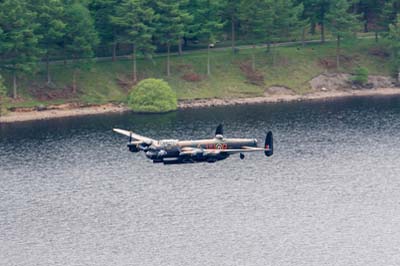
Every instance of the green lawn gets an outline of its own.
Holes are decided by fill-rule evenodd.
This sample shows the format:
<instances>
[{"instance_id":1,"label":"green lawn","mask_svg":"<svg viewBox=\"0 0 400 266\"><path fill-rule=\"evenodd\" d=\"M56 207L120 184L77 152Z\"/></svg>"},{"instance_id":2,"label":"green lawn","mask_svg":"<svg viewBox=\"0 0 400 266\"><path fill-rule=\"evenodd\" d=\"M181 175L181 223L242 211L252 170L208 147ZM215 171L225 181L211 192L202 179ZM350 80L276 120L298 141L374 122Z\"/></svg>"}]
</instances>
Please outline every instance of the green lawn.
<instances>
[{"instance_id":1,"label":"green lawn","mask_svg":"<svg viewBox=\"0 0 400 266\"><path fill-rule=\"evenodd\" d=\"M138 59L139 78L145 78L152 77L165 79L176 92L179 99L213 98L234 97L248 97L262 95L266 88L275 85L288 87L298 93L305 93L310 89L308 81L314 77L326 71L338 71L334 69L327 69L321 65L321 61L326 60L334 62L336 49L334 41L324 44L309 44L304 47L300 45L274 48L268 53L264 47L256 49L255 54L257 71L264 76L264 86L250 85L238 64L251 60L252 49L241 49L238 54L233 54L229 51L211 51L211 76L206 76L206 69L207 55L205 51L196 51L180 56L171 56L171 77L165 75L166 57L162 56L151 59ZM128 59L115 62L98 62L93 64L90 70L81 71L78 79L79 95L43 102L33 98L30 92L32 87L43 87L45 83L45 69L39 69L35 75L21 79L19 83L19 92L23 99L11 105L16 106L32 106L40 104L59 103L71 101L90 103L125 102L127 94L129 89L120 85L121 81L128 81L130 76L131 63ZM341 72L351 72L358 66L366 67L370 74L390 75L390 66L387 58L371 55L370 50L377 45L373 39L363 39L350 41L343 43L342 53L344 57ZM47 90L60 90L71 85L72 81L72 65L51 65L51 70L55 87ZM200 75L202 81L192 82L186 81L181 77L188 72ZM10 88L10 77L6 77Z\"/></svg>"}]
</instances>

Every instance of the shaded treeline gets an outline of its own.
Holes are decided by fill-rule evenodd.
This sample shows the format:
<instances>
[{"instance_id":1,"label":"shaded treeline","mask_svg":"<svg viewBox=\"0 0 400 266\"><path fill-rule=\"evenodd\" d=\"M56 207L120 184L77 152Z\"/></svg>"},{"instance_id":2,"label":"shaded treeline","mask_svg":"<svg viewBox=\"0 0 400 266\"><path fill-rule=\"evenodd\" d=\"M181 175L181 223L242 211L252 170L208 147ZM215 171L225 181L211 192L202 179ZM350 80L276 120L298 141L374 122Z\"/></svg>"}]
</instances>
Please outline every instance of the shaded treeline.
<instances>
[{"instance_id":1,"label":"shaded treeline","mask_svg":"<svg viewBox=\"0 0 400 266\"><path fill-rule=\"evenodd\" d=\"M76 77L81 69L90 66L90 60L96 56L109 56L116 60L118 52L123 47L125 52L131 54L132 64L132 81L137 82L137 68L136 59L138 54L150 58L157 48L167 52L166 76L170 75L169 55L172 49L182 52L188 43L205 43L208 48L207 74L211 75L210 58L210 48L216 41L224 39L229 40L234 53L236 40L244 40L248 43L267 43L269 50L273 43L300 37L304 40L306 34L320 32L321 43L326 41L326 28L337 41L337 67L340 68L340 44L343 39L353 36L357 31L375 32L377 40L380 33L392 41L393 54L395 58L400 57L399 38L400 33L397 14L400 10L400 0L275 0L79 0L0 0L0 73L7 73L12 79L13 97L17 97L18 76L32 72L36 69L35 64L41 61L45 62L47 67L47 84L52 85L50 61L54 59L71 60L73 67L72 88L76 90ZM251 67L255 68L254 59Z\"/></svg>"}]
</instances>

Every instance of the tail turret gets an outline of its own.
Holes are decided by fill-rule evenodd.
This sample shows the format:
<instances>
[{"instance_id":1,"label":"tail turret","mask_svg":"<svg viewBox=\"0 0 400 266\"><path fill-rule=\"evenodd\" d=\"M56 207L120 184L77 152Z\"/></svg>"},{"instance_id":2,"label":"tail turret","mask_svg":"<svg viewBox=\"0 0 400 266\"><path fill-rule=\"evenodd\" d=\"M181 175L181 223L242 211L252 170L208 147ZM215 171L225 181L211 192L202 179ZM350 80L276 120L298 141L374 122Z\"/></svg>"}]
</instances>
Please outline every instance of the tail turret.
<instances>
[{"instance_id":1,"label":"tail turret","mask_svg":"<svg viewBox=\"0 0 400 266\"><path fill-rule=\"evenodd\" d=\"M266 149L265 152L264 152L267 157L269 157L273 155L273 135L271 131L269 131L266 136L264 148Z\"/></svg>"}]
</instances>

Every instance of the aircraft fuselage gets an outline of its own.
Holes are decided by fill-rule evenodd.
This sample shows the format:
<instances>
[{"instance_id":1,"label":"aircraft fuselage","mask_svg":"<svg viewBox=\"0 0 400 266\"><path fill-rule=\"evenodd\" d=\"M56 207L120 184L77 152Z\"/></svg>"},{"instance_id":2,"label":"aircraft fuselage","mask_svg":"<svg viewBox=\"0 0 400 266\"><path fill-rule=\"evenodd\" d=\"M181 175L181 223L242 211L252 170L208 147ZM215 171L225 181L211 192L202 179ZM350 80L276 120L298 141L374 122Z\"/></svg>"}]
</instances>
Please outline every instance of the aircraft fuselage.
<instances>
[{"instance_id":1,"label":"aircraft fuselage","mask_svg":"<svg viewBox=\"0 0 400 266\"><path fill-rule=\"evenodd\" d=\"M154 162L161 162L169 164L170 163L181 163L204 162L213 162L226 159L230 154L222 152L225 150L240 149L244 146L249 147L257 147L257 139L239 139L233 138L229 139L221 138L213 138L215 139L191 140L185 140L181 141L177 140L162 140L155 144L149 147L148 151L146 151L146 156ZM195 149L199 152L189 155L181 152L188 148ZM203 150L218 150L221 152L215 153L204 153Z\"/></svg>"}]
</instances>

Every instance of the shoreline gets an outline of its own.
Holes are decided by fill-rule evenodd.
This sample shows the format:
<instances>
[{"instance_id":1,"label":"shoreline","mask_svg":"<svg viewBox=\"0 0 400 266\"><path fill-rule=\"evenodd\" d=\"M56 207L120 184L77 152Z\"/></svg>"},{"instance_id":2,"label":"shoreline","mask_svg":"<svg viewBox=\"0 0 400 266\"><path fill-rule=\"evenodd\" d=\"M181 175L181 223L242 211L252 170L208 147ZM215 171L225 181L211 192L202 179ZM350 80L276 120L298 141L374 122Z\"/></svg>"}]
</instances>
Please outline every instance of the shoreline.
<instances>
[{"instance_id":1,"label":"shoreline","mask_svg":"<svg viewBox=\"0 0 400 266\"><path fill-rule=\"evenodd\" d=\"M381 96L391 96L400 95L400 88L381 88L377 89L351 90L342 90L320 91L302 95L297 95L281 94L247 98L206 99L184 100L178 102L178 109L204 108L218 106L226 106L239 105L283 102L304 101L326 100L350 97ZM130 111L129 107L109 103L109 104L90 106L80 106L76 104L67 104L50 106L45 110L41 111L35 110L29 110L9 112L7 115L0 117L0 123L9 123L51 119L56 118L60 118L81 116L114 113L120 113Z\"/></svg>"}]
</instances>

